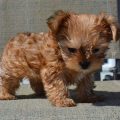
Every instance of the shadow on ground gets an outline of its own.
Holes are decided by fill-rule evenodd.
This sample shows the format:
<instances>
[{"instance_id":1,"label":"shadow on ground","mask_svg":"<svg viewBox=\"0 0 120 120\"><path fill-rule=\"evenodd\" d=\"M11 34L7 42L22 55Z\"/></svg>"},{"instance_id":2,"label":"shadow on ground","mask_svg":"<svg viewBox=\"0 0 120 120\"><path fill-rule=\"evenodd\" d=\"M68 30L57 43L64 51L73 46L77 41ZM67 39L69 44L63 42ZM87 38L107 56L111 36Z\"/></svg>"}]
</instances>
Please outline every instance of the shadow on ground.
<instances>
[{"instance_id":1,"label":"shadow on ground","mask_svg":"<svg viewBox=\"0 0 120 120\"><path fill-rule=\"evenodd\" d=\"M95 106L120 106L120 92L115 92L101 91L95 91L95 94L99 96L102 96L104 99L98 102L92 104ZM77 97L75 92L77 91L73 90L70 90L71 96L75 101L76 103L80 103L80 102L77 98L76 100Z\"/></svg>"},{"instance_id":2,"label":"shadow on ground","mask_svg":"<svg viewBox=\"0 0 120 120\"><path fill-rule=\"evenodd\" d=\"M93 105L98 106L120 106L120 92L115 92L101 91L97 91L95 92L97 95L101 95L104 96L104 101L103 102L99 102L93 103Z\"/></svg>"},{"instance_id":3,"label":"shadow on ground","mask_svg":"<svg viewBox=\"0 0 120 120\"><path fill-rule=\"evenodd\" d=\"M30 95L17 95L17 99L46 99L46 96L45 95L39 96L41 95L32 94L28 94Z\"/></svg>"},{"instance_id":4,"label":"shadow on ground","mask_svg":"<svg viewBox=\"0 0 120 120\"><path fill-rule=\"evenodd\" d=\"M104 100L102 101L100 101L92 104L95 106L120 106L120 92L115 92L101 91L95 91L95 94L101 96L105 97L104 98ZM31 94L29 95L17 95L17 98L22 100L23 99L47 99L45 95L40 96L35 94ZM77 99L76 92L75 90L70 90L70 92L71 98L75 100L75 102L79 104L81 102Z\"/></svg>"}]
</instances>

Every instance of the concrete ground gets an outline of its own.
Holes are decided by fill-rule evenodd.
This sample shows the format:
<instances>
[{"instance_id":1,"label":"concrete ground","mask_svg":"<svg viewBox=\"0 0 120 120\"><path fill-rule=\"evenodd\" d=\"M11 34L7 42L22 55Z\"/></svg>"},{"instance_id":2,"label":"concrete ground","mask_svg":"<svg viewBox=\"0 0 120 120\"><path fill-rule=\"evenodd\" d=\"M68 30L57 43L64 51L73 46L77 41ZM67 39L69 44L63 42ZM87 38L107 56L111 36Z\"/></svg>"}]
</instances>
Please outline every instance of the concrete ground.
<instances>
[{"instance_id":1,"label":"concrete ground","mask_svg":"<svg viewBox=\"0 0 120 120\"><path fill-rule=\"evenodd\" d=\"M30 85L22 85L17 93L18 97L18 99L17 100L5 101L0 101L0 120L120 120L120 81L117 81L113 80L115 81L110 81L96 82L97 87L96 88L96 94L103 95L104 95L105 99L103 102L98 102L94 104L90 103L77 103L77 105L76 107L66 108L60 108L51 106L51 105L46 98L39 98L33 94L33 92L29 86ZM71 93L74 94L73 90Z\"/></svg>"}]
</instances>

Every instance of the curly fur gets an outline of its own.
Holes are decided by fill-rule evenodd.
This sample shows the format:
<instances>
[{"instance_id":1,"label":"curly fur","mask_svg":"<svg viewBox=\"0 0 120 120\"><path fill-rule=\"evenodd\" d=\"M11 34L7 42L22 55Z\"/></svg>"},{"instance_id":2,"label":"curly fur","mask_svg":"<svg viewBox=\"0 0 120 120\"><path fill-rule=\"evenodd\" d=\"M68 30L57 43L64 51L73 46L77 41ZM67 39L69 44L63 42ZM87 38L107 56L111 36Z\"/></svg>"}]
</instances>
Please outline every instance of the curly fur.
<instances>
[{"instance_id":1,"label":"curly fur","mask_svg":"<svg viewBox=\"0 0 120 120\"><path fill-rule=\"evenodd\" d=\"M119 37L119 28L116 20L111 16L104 14L95 15L91 14L78 14L70 12L58 11L54 15L49 18L47 22L49 29L49 33L22 33L18 35L9 41L5 48L1 58L0 69L0 99L2 100L15 99L15 92L18 87L19 89L19 84L21 79L25 77L29 77L31 86L35 93L41 95L45 92L48 98L52 103L53 105L65 107L66 106L70 107L75 105L75 102L69 98L69 94L67 86L73 84L77 85L78 96L82 102L93 102L97 101L99 97L95 96L93 93L93 81L90 76L98 69L100 68L102 63L105 56L105 53L111 40L117 40ZM85 61L89 61L90 64L87 69L81 68L83 67L79 64ZM71 47L74 51L72 52L68 51ZM94 53L97 48L98 52Z\"/></svg>"}]
</instances>

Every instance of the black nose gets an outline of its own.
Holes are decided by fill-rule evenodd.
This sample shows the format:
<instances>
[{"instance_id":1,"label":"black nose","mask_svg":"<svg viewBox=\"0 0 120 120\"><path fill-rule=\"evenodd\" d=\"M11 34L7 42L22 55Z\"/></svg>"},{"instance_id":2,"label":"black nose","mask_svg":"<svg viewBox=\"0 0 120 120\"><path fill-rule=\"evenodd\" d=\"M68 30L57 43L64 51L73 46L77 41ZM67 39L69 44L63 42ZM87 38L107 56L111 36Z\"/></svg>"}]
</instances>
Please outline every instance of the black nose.
<instances>
[{"instance_id":1,"label":"black nose","mask_svg":"<svg viewBox=\"0 0 120 120\"><path fill-rule=\"evenodd\" d=\"M84 69L87 69L89 67L90 63L89 61L82 61L84 62L80 62L80 66Z\"/></svg>"}]
</instances>

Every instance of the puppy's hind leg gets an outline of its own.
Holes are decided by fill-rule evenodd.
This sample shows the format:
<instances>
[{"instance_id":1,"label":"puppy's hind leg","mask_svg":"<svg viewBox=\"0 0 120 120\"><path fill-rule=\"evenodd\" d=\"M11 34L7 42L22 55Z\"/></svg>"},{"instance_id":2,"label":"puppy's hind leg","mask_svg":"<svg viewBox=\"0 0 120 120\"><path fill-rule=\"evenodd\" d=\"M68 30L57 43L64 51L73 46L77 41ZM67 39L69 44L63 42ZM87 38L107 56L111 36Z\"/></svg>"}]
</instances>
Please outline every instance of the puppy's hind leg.
<instances>
[{"instance_id":1,"label":"puppy's hind leg","mask_svg":"<svg viewBox=\"0 0 120 120\"><path fill-rule=\"evenodd\" d=\"M30 83L31 87L36 94L40 96L45 96L45 93L43 84L41 79L36 78L32 78L31 80L30 78Z\"/></svg>"},{"instance_id":2,"label":"puppy's hind leg","mask_svg":"<svg viewBox=\"0 0 120 120\"><path fill-rule=\"evenodd\" d=\"M11 100L15 99L15 92L16 90L19 86L19 80L16 78L11 77L7 75L3 75L5 76L0 76L0 100Z\"/></svg>"}]
</instances>

